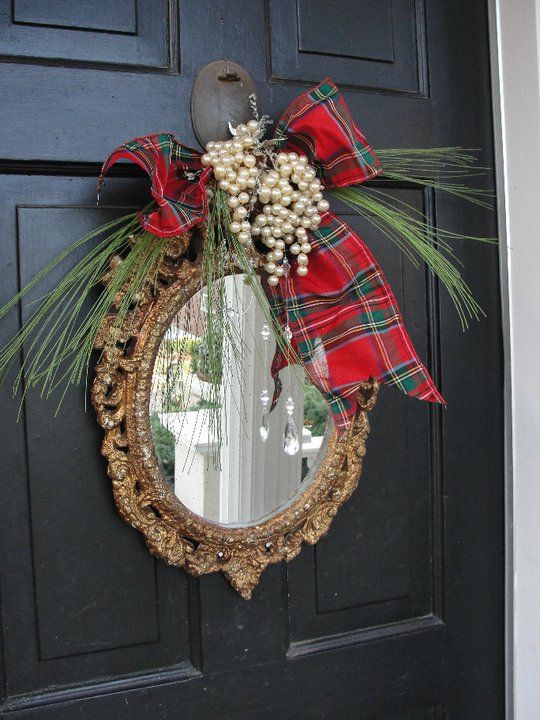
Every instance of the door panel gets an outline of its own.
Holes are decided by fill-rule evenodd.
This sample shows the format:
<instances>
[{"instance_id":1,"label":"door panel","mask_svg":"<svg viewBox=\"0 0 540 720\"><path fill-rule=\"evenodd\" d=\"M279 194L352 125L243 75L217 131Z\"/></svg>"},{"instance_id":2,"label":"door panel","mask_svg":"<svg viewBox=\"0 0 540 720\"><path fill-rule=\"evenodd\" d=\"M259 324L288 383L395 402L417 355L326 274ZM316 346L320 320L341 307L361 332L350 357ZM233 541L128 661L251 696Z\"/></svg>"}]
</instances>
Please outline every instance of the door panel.
<instances>
[{"instance_id":1,"label":"door panel","mask_svg":"<svg viewBox=\"0 0 540 720\"><path fill-rule=\"evenodd\" d=\"M497 248L463 243L456 247L465 275L488 317L464 335L447 296L423 269L416 269L368 223L333 202L333 207L364 237L390 279L411 334L448 401L448 409L429 407L384 387L374 413L361 484L316 548L308 547L290 565L269 567L249 603L239 598L220 575L195 579L150 557L140 536L118 518L99 448L101 440L91 409L84 413L84 390L71 391L55 419L55 402L29 394L17 424L18 401L3 388L0 444L3 521L0 527L4 715L15 720L233 719L496 720L503 717L503 508L501 332ZM492 129L486 4L452 0L361 0L249 0L87 2L16 0L0 4L0 90L5 101L0 105L0 296L1 303L56 253L100 222L144 204L148 184L133 167L116 167L107 180L99 209L95 205L95 184L101 162L113 147L133 136L165 128L195 147L188 100L195 76L206 63L225 58L241 63L257 81L260 109L277 119L290 100L327 75L340 84L356 121L375 148L454 145L482 148L482 164L492 165ZM494 214L432 192L396 186L387 190L424 212L434 224L472 234L496 236ZM0 323L1 338L8 339L31 309L27 303ZM476 182L492 189L490 173Z\"/></svg>"}]
</instances>

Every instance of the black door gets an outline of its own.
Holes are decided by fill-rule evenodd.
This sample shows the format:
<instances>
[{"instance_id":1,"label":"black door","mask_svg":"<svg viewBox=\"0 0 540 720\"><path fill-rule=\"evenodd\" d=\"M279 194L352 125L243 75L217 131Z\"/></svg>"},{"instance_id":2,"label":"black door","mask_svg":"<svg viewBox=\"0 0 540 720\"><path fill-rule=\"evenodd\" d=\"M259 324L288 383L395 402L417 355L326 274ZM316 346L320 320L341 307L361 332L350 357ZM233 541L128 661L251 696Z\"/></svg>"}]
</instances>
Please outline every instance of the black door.
<instances>
[{"instance_id":1,"label":"black door","mask_svg":"<svg viewBox=\"0 0 540 720\"><path fill-rule=\"evenodd\" d=\"M379 258L397 294L418 350L427 360L448 402L448 409L431 408L385 388L373 416L364 476L356 493L337 516L328 536L287 566L273 566L265 572L251 602L244 601L217 575L197 580L150 557L140 536L117 517L92 412L84 412L83 390L71 393L54 420L55 405L30 394L17 424L17 403L3 390L0 440L2 444L1 594L5 717L15 720L307 719L358 720L496 720L503 717L503 509L500 315L496 248L463 243L457 250L487 318L464 335L446 294L373 230L349 216ZM95 189L99 163L121 141L155 130L171 130L187 144L194 144L188 102L195 75L208 62L227 58L242 64L257 81L261 109L276 118L298 93L328 75L341 87L357 122L375 148L458 145L482 149L485 163L492 164L487 2L459 0L125 0L85 2L70 0L5 0L0 3L1 105L0 254L2 302L64 246L126 207L140 206L146 185L126 169L109 180L103 207L95 208ZM479 235L495 235L494 214L423 190L395 187L391 191L429 214L435 223ZM1 324L4 337L9 336L29 310L27 304Z\"/></svg>"}]
</instances>

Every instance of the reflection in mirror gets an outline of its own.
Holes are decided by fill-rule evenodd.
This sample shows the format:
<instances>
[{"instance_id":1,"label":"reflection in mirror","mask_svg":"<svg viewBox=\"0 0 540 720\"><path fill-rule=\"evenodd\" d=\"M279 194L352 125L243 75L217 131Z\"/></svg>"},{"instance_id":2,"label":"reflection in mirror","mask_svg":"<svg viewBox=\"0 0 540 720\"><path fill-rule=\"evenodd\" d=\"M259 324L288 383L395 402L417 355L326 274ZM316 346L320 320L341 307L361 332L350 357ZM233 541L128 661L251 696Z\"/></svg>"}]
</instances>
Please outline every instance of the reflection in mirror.
<instances>
[{"instance_id":1,"label":"reflection in mirror","mask_svg":"<svg viewBox=\"0 0 540 720\"><path fill-rule=\"evenodd\" d=\"M177 313L161 343L153 370L150 411L154 447L164 476L181 502L192 511L210 521L229 525L254 523L280 510L302 491L311 480L327 424L327 407L318 390L305 380L303 371L296 367L282 370L283 389L278 406L268 414L274 384L268 369L276 346L264 317L242 277L237 274L218 281L212 289L212 303L208 299L208 290L203 288ZM218 322L215 308L222 306Z\"/></svg>"}]
</instances>

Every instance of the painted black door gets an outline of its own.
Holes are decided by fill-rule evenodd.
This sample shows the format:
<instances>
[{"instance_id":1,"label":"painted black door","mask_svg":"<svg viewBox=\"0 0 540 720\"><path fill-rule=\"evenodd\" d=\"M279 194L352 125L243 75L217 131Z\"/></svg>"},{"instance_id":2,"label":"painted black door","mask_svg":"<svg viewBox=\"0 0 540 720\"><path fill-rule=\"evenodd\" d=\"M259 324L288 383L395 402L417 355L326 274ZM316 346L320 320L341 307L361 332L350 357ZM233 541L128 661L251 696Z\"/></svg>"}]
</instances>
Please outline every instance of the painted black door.
<instances>
[{"instance_id":1,"label":"painted black door","mask_svg":"<svg viewBox=\"0 0 540 720\"><path fill-rule=\"evenodd\" d=\"M500 323L497 250L465 244L457 249L488 318L464 335L448 299L422 270L415 270L375 232L348 215L372 247L393 284L415 342L432 369L449 403L447 411L425 406L386 388L375 411L362 484L317 547L305 549L291 565L267 569L251 602L243 601L219 575L196 580L149 557L140 536L117 517L91 411L84 413L83 391L71 393L54 420L55 404L30 395L17 425L17 405L4 390L2 405L1 570L4 716L15 720L264 719L496 720L503 717L503 514ZM459 0L219 0L206 1L144 0L77 2L70 0L5 0L0 4L1 104L0 158L1 294L4 300L62 247L125 207L138 206L146 189L141 179L125 170L109 181L103 207L95 208L95 186L99 163L120 141L155 130L169 129L188 144L194 144L189 112L190 91L197 72L209 61L227 58L243 64L257 81L261 108L275 118L298 93L328 75L341 86L358 123L375 147L460 145L483 149L483 160L493 162L486 2ZM494 215L421 190L397 187L391 190L441 224L475 234L494 235ZM7 337L29 310L26 305L1 325Z\"/></svg>"}]
</instances>

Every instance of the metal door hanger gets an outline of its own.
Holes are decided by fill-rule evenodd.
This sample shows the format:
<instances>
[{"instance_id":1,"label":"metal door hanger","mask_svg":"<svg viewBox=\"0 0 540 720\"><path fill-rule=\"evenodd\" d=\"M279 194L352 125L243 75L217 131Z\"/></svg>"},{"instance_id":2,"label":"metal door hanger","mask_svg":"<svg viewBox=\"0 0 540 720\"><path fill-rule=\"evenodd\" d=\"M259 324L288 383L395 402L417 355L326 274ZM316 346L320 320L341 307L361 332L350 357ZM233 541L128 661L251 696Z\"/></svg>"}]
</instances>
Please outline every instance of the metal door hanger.
<instances>
[{"instance_id":1,"label":"metal door hanger","mask_svg":"<svg viewBox=\"0 0 540 720\"><path fill-rule=\"evenodd\" d=\"M231 61L224 60L210 63L199 72L194 83L191 98L191 115L194 132L197 138L203 147L211 140L225 140L231 137L228 124L234 126L244 123L253 118L250 96L254 96L256 92L255 83L248 73L239 65Z\"/></svg>"}]
</instances>

